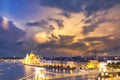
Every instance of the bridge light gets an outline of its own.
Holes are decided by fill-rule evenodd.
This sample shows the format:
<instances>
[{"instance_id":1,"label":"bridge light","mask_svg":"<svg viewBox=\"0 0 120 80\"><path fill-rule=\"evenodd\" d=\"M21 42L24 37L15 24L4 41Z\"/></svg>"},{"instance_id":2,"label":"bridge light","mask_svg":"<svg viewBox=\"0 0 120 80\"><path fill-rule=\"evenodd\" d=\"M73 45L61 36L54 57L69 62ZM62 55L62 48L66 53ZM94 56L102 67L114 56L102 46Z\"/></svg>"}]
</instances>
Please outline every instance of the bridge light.
<instances>
[{"instance_id":1,"label":"bridge light","mask_svg":"<svg viewBox=\"0 0 120 80\"><path fill-rule=\"evenodd\" d=\"M105 75L108 75L108 73L105 73Z\"/></svg>"}]
</instances>

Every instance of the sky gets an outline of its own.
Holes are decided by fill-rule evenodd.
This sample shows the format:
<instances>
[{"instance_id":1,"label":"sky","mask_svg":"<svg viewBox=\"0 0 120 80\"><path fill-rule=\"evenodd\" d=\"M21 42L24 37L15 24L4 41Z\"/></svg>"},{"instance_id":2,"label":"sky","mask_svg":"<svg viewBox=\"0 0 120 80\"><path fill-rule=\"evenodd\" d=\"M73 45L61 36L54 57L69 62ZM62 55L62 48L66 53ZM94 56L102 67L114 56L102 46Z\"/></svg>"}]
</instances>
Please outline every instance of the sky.
<instances>
[{"instance_id":1,"label":"sky","mask_svg":"<svg viewBox=\"0 0 120 80\"><path fill-rule=\"evenodd\" d=\"M120 55L120 35L119 37L120 31L120 14L119 16L120 10L120 0L0 0L0 56L25 56L25 54L30 52L31 50L35 50L37 55L38 54L42 56L89 56L93 55L104 56L112 55L113 56Z\"/></svg>"}]
</instances>

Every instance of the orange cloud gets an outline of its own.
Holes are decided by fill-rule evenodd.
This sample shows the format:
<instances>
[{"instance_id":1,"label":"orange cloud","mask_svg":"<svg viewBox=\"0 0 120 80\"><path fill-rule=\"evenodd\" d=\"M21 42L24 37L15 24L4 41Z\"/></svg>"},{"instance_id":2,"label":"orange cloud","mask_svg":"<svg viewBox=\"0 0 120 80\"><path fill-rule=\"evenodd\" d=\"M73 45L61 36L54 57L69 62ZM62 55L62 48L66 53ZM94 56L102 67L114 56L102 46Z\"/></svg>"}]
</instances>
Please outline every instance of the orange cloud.
<instances>
[{"instance_id":1,"label":"orange cloud","mask_svg":"<svg viewBox=\"0 0 120 80\"><path fill-rule=\"evenodd\" d=\"M85 37L81 34L80 34L82 31L82 27L86 25L82 20L85 19L85 15L82 13L76 14L78 13L73 13L75 14L71 14L71 18L67 18L59 15L58 14L51 17L54 19L58 19L63 20L63 23L64 27L60 28L59 27L54 21L49 21L48 25L49 23L49 25L53 25L54 29L50 31L48 30L44 30L42 33L40 32L36 34L35 35L35 41L42 43L43 41L43 43L49 41L48 37L47 36L51 37L49 36L54 35L55 36L59 39L60 39L59 35L75 36L75 39L74 37L73 42L75 42L80 39L84 38Z\"/></svg>"},{"instance_id":2,"label":"orange cloud","mask_svg":"<svg viewBox=\"0 0 120 80\"><path fill-rule=\"evenodd\" d=\"M40 32L36 34L35 33L34 40L38 43L45 43L51 40L48 38L48 34L45 32Z\"/></svg>"}]
</instances>

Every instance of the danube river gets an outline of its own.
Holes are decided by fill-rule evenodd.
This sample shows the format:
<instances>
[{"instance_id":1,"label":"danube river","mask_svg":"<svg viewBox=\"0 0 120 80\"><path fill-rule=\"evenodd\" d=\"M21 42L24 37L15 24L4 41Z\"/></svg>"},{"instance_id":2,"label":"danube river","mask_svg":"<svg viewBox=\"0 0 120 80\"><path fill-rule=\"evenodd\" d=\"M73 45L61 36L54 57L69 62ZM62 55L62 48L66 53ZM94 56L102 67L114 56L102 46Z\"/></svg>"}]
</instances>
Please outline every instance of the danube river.
<instances>
[{"instance_id":1,"label":"danube river","mask_svg":"<svg viewBox=\"0 0 120 80\"><path fill-rule=\"evenodd\" d=\"M17 80L31 74L35 71L35 67L33 67L21 64L22 63L12 62L0 62L0 80ZM98 78L97 73L96 75L90 74L85 75L87 74L85 74L83 74L79 76L69 77L65 78L53 79L51 80L119 80L117 79L109 79L111 78L107 79L102 79ZM54 72L54 70L51 71L52 70L47 70L49 71ZM61 73L60 70L59 73Z\"/></svg>"},{"instance_id":2,"label":"danube river","mask_svg":"<svg viewBox=\"0 0 120 80\"><path fill-rule=\"evenodd\" d=\"M33 68L29 66L25 66L19 63L9 62L0 62L0 80L16 80L27 75L28 75L34 71L34 68Z\"/></svg>"}]
</instances>

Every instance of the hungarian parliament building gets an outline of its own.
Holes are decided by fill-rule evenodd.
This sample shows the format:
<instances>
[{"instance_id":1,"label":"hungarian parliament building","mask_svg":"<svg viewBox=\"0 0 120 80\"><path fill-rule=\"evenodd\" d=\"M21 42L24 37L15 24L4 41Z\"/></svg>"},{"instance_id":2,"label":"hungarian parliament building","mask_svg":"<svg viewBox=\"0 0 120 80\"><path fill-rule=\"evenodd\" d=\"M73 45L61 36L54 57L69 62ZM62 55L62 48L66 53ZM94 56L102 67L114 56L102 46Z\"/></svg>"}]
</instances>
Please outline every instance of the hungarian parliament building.
<instances>
[{"instance_id":1,"label":"hungarian parliament building","mask_svg":"<svg viewBox=\"0 0 120 80\"><path fill-rule=\"evenodd\" d=\"M25 64L39 64L40 62L40 57L35 55L35 53L34 52L30 52L30 54L26 54L26 57L21 61Z\"/></svg>"}]
</instances>

